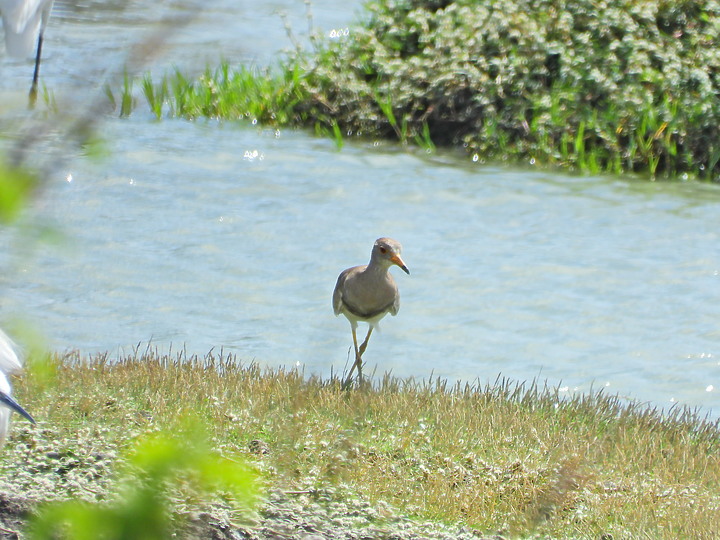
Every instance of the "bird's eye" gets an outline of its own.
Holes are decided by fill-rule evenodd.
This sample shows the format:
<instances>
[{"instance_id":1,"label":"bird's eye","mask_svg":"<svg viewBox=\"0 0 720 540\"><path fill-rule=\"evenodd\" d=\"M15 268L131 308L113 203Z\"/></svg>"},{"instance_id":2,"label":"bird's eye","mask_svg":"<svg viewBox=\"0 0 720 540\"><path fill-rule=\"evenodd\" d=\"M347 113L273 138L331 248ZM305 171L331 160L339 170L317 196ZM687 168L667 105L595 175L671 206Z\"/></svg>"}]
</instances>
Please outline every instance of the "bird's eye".
<instances>
[{"instance_id":1,"label":"bird's eye","mask_svg":"<svg viewBox=\"0 0 720 540\"><path fill-rule=\"evenodd\" d=\"M387 249L384 247L380 247L380 251L382 254L386 254L387 253Z\"/></svg>"}]
</instances>

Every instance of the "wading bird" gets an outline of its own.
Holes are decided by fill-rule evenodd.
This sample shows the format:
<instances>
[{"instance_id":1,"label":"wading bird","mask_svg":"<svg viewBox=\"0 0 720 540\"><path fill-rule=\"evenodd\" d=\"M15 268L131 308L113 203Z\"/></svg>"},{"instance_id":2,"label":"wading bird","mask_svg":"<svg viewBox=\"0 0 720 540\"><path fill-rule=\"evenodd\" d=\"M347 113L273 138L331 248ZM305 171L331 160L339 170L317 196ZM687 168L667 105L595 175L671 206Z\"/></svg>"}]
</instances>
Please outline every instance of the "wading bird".
<instances>
[{"instance_id":1,"label":"wading bird","mask_svg":"<svg viewBox=\"0 0 720 540\"><path fill-rule=\"evenodd\" d=\"M362 357L374 328L378 326L379 321L388 313L394 316L398 313L400 301L397 285L388 270L395 264L408 274L410 273L401 256L402 244L390 238L379 238L374 243L369 264L346 269L339 275L333 294L333 308L336 316L343 314L350 322L355 352L355 361L342 388L349 387L354 369L358 368L358 380L362 385ZM356 332L359 321L368 323L369 327L367 335L362 344L358 348Z\"/></svg>"},{"instance_id":2,"label":"wading bird","mask_svg":"<svg viewBox=\"0 0 720 540\"><path fill-rule=\"evenodd\" d=\"M0 0L0 7L5 35L6 50L9 55L18 58L26 58L31 55L37 39L37 45L35 51L35 68L29 96L31 107L36 100L43 39L43 34L49 18L53 0Z\"/></svg>"},{"instance_id":3,"label":"wading bird","mask_svg":"<svg viewBox=\"0 0 720 540\"><path fill-rule=\"evenodd\" d=\"M0 446L4 445L9 429L11 411L14 411L20 414L34 424L35 422L31 415L24 410L11 396L11 387L8 378L8 374L20 371L22 367L21 361L15 351L14 344L2 330L0 330Z\"/></svg>"}]
</instances>

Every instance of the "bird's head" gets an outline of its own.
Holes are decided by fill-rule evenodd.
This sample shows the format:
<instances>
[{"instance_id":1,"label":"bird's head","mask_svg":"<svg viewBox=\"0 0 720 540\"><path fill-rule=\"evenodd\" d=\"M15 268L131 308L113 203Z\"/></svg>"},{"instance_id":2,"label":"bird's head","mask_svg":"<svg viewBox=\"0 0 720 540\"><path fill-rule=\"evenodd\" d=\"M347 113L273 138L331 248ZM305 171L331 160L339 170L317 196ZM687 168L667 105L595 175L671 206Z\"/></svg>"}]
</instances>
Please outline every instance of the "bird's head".
<instances>
[{"instance_id":1,"label":"bird's head","mask_svg":"<svg viewBox=\"0 0 720 540\"><path fill-rule=\"evenodd\" d=\"M376 261L383 264L388 267L395 264L408 274L410 274L409 270L402 259L401 256L402 247L400 243L393 239L384 237L376 240L373 249L371 258Z\"/></svg>"}]
</instances>

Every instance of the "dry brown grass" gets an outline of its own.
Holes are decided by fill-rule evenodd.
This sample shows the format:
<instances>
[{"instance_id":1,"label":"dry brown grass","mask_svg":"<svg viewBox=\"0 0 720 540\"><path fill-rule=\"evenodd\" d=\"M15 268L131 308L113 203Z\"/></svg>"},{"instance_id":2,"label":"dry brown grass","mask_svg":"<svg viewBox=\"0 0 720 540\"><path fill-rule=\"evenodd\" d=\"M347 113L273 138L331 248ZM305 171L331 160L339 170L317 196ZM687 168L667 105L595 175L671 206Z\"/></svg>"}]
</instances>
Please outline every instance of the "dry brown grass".
<instances>
[{"instance_id":1,"label":"dry brown grass","mask_svg":"<svg viewBox=\"0 0 720 540\"><path fill-rule=\"evenodd\" d=\"M82 360L75 355L59 359L56 379L52 384L30 374L15 383L20 399L41 423L37 429L15 423L16 434L8 449L15 462L4 467L24 467L20 461L33 453L32 432L45 432L64 441L83 434L96 451L115 453L127 447L138 435L154 430L171 429L188 410L206 420L215 447L227 456L244 455L256 463L271 484L290 490L333 488L339 497L357 494L428 519L463 522L485 534L497 532L513 536L546 535L557 537L650 537L654 538L711 537L720 529L720 429L717 423L704 421L690 411L679 409L666 414L601 394L560 399L556 390L501 381L483 388L466 385L448 386L441 381L415 382L386 377L376 382L373 389L342 391L338 380L322 380L290 370L264 370L255 365L241 366L233 356L209 355L205 359L163 356L150 352L112 361L104 355Z\"/></svg>"}]
</instances>

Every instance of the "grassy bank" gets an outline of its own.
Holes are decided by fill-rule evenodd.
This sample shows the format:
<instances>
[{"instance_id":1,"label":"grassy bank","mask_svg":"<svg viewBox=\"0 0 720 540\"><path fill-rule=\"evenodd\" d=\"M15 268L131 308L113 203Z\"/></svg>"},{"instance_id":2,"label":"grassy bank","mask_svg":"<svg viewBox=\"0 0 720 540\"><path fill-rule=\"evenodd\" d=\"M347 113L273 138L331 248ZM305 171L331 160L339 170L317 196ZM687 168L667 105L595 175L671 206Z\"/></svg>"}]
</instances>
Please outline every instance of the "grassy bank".
<instances>
[{"instance_id":1,"label":"grassy bank","mask_svg":"<svg viewBox=\"0 0 720 540\"><path fill-rule=\"evenodd\" d=\"M379 522L388 509L424 519L463 523L483 534L591 538L602 536L669 538L713 536L720 528L720 428L679 410L665 418L641 405L628 405L611 396L593 395L559 400L556 391L501 382L487 387L447 387L441 382L421 383L385 378L368 391L340 391L338 381L321 380L285 370L265 371L254 365L239 367L233 357L182 359L152 354L109 362L103 355L82 361L73 356L57 360L56 376L51 381L32 372L15 381L17 398L40 420L36 428L17 418L0 466L2 492L35 501L75 496L92 501L108 500L122 455L138 437L161 430L175 430L185 411L194 411L207 427L211 446L220 454L234 460L248 460L261 470L265 485L293 492L322 493L338 500L360 498L369 502ZM176 507L186 510L213 508L214 503L195 499L182 492L175 495Z\"/></svg>"},{"instance_id":2,"label":"grassy bank","mask_svg":"<svg viewBox=\"0 0 720 540\"><path fill-rule=\"evenodd\" d=\"M720 58L716 51L720 32L720 2L714 1L617 0L613 2L550 0L438 1L375 0L367 3L361 22L331 38L315 36L312 50L293 52L275 72L231 68L226 65L193 79L176 72L160 81L143 80L142 91L156 116L247 118L275 125L311 126L339 141L348 136L387 137L429 149L439 145L461 148L476 161L501 160L612 173L636 172L656 176L720 180ZM125 85L122 112L127 115L132 109L132 87Z\"/></svg>"}]
</instances>

